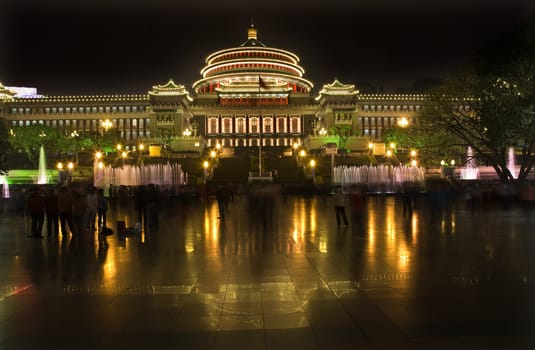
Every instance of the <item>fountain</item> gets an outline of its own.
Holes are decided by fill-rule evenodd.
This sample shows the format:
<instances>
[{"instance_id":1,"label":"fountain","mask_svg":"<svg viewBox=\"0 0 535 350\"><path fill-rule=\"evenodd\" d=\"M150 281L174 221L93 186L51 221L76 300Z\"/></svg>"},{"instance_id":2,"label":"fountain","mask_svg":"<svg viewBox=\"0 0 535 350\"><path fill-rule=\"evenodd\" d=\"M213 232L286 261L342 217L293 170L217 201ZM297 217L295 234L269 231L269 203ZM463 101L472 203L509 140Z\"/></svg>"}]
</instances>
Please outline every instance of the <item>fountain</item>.
<instances>
[{"instance_id":1,"label":"fountain","mask_svg":"<svg viewBox=\"0 0 535 350\"><path fill-rule=\"evenodd\" d=\"M173 164L167 163L165 164L133 165L126 164L120 167L114 168L110 165L105 167L96 165L94 168L94 183L96 187L107 188L111 185L116 186L138 186L142 185L155 184L168 189L187 184L187 174L182 169L180 164Z\"/></svg>"},{"instance_id":2,"label":"fountain","mask_svg":"<svg viewBox=\"0 0 535 350\"><path fill-rule=\"evenodd\" d=\"M518 174L516 172L515 155L514 148L512 147L510 147L508 151L507 168L510 172L512 176L512 177L516 179L518 176Z\"/></svg>"},{"instance_id":3,"label":"fountain","mask_svg":"<svg viewBox=\"0 0 535 350\"><path fill-rule=\"evenodd\" d=\"M472 180L479 179L480 175L480 170L477 164L473 154L473 150L471 146L468 146L467 151L467 162L465 167L461 168L460 177L463 180Z\"/></svg>"},{"instance_id":4,"label":"fountain","mask_svg":"<svg viewBox=\"0 0 535 350\"><path fill-rule=\"evenodd\" d=\"M46 167L46 160L44 148L41 144L39 158L39 161L38 174L36 182L38 184L46 184L48 183L48 179Z\"/></svg>"},{"instance_id":5,"label":"fountain","mask_svg":"<svg viewBox=\"0 0 535 350\"><path fill-rule=\"evenodd\" d=\"M1 175L0 178L0 185L2 185L2 198L10 198L10 194L8 181L6 176L5 175Z\"/></svg>"},{"instance_id":6,"label":"fountain","mask_svg":"<svg viewBox=\"0 0 535 350\"><path fill-rule=\"evenodd\" d=\"M372 191L381 192L392 192L398 188L403 184L409 182L422 182L425 178L425 169L421 167L400 165L396 166L380 165L365 165L361 166L339 166L334 168L333 175L334 173L333 183L340 184L343 186L354 184L365 184L369 186Z\"/></svg>"}]
</instances>

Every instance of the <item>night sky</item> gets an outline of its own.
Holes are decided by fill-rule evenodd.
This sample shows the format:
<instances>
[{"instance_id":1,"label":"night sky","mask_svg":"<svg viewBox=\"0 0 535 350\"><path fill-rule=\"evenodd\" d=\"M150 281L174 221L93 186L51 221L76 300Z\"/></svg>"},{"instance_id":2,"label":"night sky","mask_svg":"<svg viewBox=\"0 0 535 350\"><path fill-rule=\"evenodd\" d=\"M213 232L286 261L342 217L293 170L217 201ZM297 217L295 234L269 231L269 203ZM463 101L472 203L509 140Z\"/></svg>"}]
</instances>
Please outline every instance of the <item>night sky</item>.
<instances>
[{"instance_id":1,"label":"night sky","mask_svg":"<svg viewBox=\"0 0 535 350\"><path fill-rule=\"evenodd\" d=\"M268 46L297 53L306 72L304 77L313 82L315 92L337 77L343 82L359 85L368 83L387 92L411 85L418 78L445 78L469 63L477 49L492 39L535 14L535 1L531 0L307 0L222 0L218 1L204 0L105 0L2 0L0 7L0 81L6 86L36 86L41 94L145 93L155 84L165 83L170 78L191 90L192 83L200 78L199 72L207 55L217 50L237 46L246 40L246 31L252 17L258 30L258 38Z\"/></svg>"}]
</instances>

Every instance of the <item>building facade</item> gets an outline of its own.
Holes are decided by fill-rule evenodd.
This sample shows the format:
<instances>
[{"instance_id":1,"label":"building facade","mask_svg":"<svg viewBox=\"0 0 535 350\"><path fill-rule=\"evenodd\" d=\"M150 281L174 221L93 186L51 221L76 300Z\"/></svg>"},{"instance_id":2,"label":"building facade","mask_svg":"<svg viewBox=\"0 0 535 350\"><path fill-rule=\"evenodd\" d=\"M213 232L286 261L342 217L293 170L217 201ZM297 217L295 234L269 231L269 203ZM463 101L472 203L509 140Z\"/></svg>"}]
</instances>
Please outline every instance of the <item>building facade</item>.
<instances>
[{"instance_id":1,"label":"building facade","mask_svg":"<svg viewBox=\"0 0 535 350\"><path fill-rule=\"evenodd\" d=\"M110 127L118 130L125 143L135 144L141 141L154 143L187 137L202 138L203 144L209 147L218 144L229 148L252 147L289 147L296 143L303 144L306 138L328 133L334 127L343 125L349 127L353 135L372 140L380 140L382 131L395 124L406 125L417 123L419 112L426 99L424 95L362 94L352 85L343 84L335 78L333 83L324 85L317 94L313 92L314 84L305 78L305 70L300 64L300 58L292 52L267 46L258 39L256 28L252 24L247 30L247 40L237 47L217 51L206 57L200 79L192 84L191 93L186 87L171 80L165 84L153 86L145 95L43 96L31 91L7 87L0 84L0 114L12 127L36 124L42 124L60 129L67 134L76 131L102 131Z\"/></svg>"}]
</instances>

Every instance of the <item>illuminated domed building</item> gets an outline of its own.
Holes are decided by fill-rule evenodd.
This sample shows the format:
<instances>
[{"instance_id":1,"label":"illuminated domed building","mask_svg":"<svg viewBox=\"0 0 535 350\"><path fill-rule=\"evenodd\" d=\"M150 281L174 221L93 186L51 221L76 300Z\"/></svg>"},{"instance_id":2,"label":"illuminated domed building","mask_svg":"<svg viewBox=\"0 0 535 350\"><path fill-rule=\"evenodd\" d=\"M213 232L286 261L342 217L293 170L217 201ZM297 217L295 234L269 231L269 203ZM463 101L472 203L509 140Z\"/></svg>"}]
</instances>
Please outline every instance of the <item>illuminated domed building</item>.
<instances>
[{"instance_id":1,"label":"illuminated domed building","mask_svg":"<svg viewBox=\"0 0 535 350\"><path fill-rule=\"evenodd\" d=\"M133 145L140 141L156 144L164 140L177 152L186 151L201 154L204 148L220 144L226 149L235 150L252 147L287 148L296 143L304 145L308 148L319 148L324 141L324 137L334 126L347 125L359 141L345 145L351 150L358 151L367 145L362 140L378 140L382 130L394 124L411 124L416 122L419 109L426 99L421 95L361 94L353 85L344 84L335 79L333 83L323 85L317 94L313 95L314 84L305 78L305 71L297 54L268 46L258 39L257 30L252 24L247 31L247 40L238 46L217 51L207 56L199 80L193 83L191 93L186 87L171 80L163 84L153 86L147 94L131 95L51 96L38 95L36 89L6 87L0 84L0 116L7 120L11 126L42 124L58 128L67 133L74 131L103 131L111 127L118 129L125 143Z\"/></svg>"}]
</instances>

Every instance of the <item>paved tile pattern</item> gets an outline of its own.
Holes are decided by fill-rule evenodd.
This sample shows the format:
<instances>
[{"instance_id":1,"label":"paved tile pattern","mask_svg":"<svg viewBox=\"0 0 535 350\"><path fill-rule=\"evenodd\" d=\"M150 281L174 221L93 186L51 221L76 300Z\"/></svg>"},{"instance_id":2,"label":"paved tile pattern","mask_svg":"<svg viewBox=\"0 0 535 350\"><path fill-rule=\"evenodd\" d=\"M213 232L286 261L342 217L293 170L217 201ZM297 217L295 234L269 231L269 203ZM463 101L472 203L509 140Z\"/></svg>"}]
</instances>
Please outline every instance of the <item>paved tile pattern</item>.
<instances>
[{"instance_id":1,"label":"paved tile pattern","mask_svg":"<svg viewBox=\"0 0 535 350\"><path fill-rule=\"evenodd\" d=\"M432 210L424 199L412 216L404 215L401 203L395 197L368 197L365 232L336 225L332 197L294 197L276 198L274 210L254 210L245 197L237 197L229 205L226 221L219 220L216 201L160 202L158 227L146 227L143 233L122 239L116 235L108 237L108 247L100 243L96 234L88 233L79 238L61 237L40 240L25 237L24 220L18 213L4 210L0 218L0 349L323 349L535 349L535 236L533 211L491 205L472 215L461 202L442 212ZM109 222L124 221L132 227L137 216L132 207L116 205L110 212Z\"/></svg>"}]
</instances>

